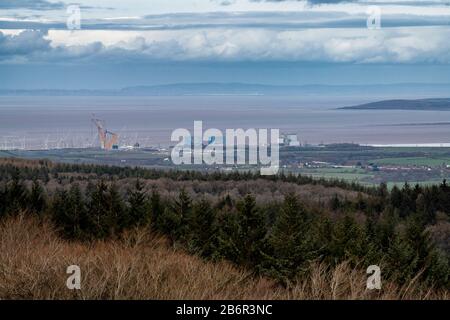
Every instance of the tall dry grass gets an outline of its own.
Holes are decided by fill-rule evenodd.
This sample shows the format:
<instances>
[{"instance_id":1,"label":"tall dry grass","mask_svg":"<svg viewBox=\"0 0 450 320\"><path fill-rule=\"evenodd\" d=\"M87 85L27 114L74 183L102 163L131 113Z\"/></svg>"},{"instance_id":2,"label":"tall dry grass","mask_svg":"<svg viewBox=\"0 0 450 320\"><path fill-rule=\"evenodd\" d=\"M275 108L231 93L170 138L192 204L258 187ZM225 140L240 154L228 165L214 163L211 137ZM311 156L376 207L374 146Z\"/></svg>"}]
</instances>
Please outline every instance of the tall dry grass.
<instances>
[{"instance_id":1,"label":"tall dry grass","mask_svg":"<svg viewBox=\"0 0 450 320\"><path fill-rule=\"evenodd\" d=\"M449 299L448 293L429 290L422 290L414 283L401 287L384 282L382 291L366 291L366 276L364 271L352 269L344 262L331 270L322 264L315 264L309 276L301 279L297 285L289 289L278 286L273 281L263 278L253 278L249 272L237 268L225 262L216 263L208 262L169 247L164 238L151 234L145 230L136 230L128 234L121 240L98 241L90 244L69 242L58 237L50 223L40 223L37 219L21 216L4 220L0 224L0 299L430 299L434 298ZM73 264L81 266L82 278L82 290L69 290L66 286L67 275L66 268Z\"/></svg>"}]
</instances>

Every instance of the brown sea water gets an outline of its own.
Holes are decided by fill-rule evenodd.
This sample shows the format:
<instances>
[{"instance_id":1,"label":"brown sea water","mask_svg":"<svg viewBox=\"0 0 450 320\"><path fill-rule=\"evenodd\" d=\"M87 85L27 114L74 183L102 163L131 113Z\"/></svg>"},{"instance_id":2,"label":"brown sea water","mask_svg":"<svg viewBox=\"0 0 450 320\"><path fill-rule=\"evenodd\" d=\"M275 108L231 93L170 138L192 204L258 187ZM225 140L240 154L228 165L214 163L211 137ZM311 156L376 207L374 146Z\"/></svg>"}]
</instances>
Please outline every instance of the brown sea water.
<instances>
[{"instance_id":1,"label":"brown sea water","mask_svg":"<svg viewBox=\"0 0 450 320\"><path fill-rule=\"evenodd\" d=\"M166 97L34 97L0 97L0 149L33 149L98 146L96 131L91 119L93 113L98 118L105 120L108 131L119 133L121 146L131 145L137 142L142 146L166 146L172 144L169 137L175 128L186 128L192 131L194 120L202 120L205 128L217 128L223 130L227 128L278 128L283 133L296 133L302 143L334 143L351 142L364 144L439 143L450 142L450 111L368 110L337 110L340 107L375 101L367 98L324 97L242 96L188 96Z\"/></svg>"}]
</instances>

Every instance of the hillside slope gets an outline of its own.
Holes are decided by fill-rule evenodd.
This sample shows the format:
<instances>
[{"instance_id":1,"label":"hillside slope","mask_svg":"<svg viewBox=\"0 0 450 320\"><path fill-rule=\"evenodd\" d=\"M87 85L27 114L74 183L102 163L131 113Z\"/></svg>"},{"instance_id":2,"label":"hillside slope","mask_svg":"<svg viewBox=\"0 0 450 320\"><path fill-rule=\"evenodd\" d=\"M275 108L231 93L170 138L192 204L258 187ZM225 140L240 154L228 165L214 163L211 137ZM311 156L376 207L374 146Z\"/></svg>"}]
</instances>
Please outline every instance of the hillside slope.
<instances>
[{"instance_id":1,"label":"hillside slope","mask_svg":"<svg viewBox=\"0 0 450 320\"><path fill-rule=\"evenodd\" d=\"M168 245L164 238L150 234L145 230L135 230L121 240L98 241L91 244L64 241L57 236L52 226L48 222L40 223L37 219L21 216L0 222L0 299L433 299L449 299L446 292L421 291L413 282L400 287L384 282L382 291L370 291L365 289L366 277L364 270L351 270L345 262L330 270L323 264L314 266L311 273L290 290L284 288L265 278L255 278L248 272L224 262L217 263L207 262L197 257L186 254L179 249L174 249ZM68 290L66 286L67 275L66 271L67 265L80 265L82 279L81 290Z\"/></svg>"}]
</instances>

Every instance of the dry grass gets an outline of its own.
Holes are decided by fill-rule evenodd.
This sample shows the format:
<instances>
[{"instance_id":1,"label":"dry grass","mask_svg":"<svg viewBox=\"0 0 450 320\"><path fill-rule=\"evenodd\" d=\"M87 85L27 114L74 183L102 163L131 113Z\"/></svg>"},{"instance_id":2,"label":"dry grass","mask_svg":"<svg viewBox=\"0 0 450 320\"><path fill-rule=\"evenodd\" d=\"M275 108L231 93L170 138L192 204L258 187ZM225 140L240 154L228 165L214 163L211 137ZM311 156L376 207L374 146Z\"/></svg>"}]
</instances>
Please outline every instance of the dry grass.
<instances>
[{"instance_id":1,"label":"dry grass","mask_svg":"<svg viewBox=\"0 0 450 320\"><path fill-rule=\"evenodd\" d=\"M68 242L59 238L49 223L39 223L35 219L20 217L4 220L0 225L0 299L430 299L434 298L449 299L448 292L435 292L431 290L419 290L414 282L401 288L384 282L382 291L369 291L365 289L366 276L364 271L353 270L344 263L331 270L320 264L313 265L311 274L289 290L278 286L270 280L262 278L255 279L246 271L238 269L225 262L217 263L207 263L200 259L169 247L164 239L141 230L137 230L127 235L124 240L112 240L87 244ZM73 264L80 265L82 273L82 289L73 291L66 288L66 267Z\"/></svg>"}]
</instances>

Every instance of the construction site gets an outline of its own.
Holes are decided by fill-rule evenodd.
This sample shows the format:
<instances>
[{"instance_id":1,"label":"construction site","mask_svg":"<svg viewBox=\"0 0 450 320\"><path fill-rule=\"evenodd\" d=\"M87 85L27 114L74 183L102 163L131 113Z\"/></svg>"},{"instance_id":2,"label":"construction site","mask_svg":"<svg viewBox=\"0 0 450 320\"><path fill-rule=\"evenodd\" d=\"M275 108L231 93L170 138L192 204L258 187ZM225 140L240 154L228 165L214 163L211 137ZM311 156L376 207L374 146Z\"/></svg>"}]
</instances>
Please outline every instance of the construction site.
<instances>
[{"instance_id":1,"label":"construction site","mask_svg":"<svg viewBox=\"0 0 450 320\"><path fill-rule=\"evenodd\" d=\"M105 150L118 150L119 148L118 142L119 138L118 134L112 132L106 129L105 123L104 120L97 119L93 113L92 117L92 121L95 125L98 131L98 136L101 148Z\"/></svg>"},{"instance_id":2,"label":"construction site","mask_svg":"<svg viewBox=\"0 0 450 320\"><path fill-rule=\"evenodd\" d=\"M105 120L99 118L93 113L90 120L90 130L86 125L84 130L78 130L74 131L66 130L61 130L45 132L24 132L21 134L10 135L6 134L2 135L0 142L0 150L8 151L9 150L50 150L73 149L100 149L105 151L138 149L142 146L138 141L139 137L139 133L122 130L122 132L114 132L108 129L107 125ZM146 147L151 147L151 143L148 138L142 137Z\"/></svg>"}]
</instances>

